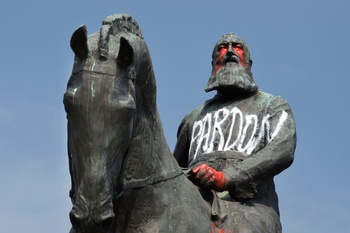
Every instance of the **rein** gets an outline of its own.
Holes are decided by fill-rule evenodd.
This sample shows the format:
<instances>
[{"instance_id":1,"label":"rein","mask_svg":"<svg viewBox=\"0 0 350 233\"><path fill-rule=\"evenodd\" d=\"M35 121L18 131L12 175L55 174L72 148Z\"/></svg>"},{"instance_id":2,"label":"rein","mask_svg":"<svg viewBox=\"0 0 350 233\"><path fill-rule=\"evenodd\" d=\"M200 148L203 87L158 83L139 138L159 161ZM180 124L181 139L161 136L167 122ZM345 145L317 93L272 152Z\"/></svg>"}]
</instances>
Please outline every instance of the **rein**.
<instances>
[{"instance_id":1,"label":"rein","mask_svg":"<svg viewBox=\"0 0 350 233\"><path fill-rule=\"evenodd\" d=\"M179 170L174 170L167 173L163 175L153 176L149 176L145 178L141 179L136 179L124 180L120 182L117 183L117 190L133 189L138 188L142 188L146 186L155 184L160 182L169 180L175 178L179 176L183 173L181 169L177 169Z\"/></svg>"}]
</instances>

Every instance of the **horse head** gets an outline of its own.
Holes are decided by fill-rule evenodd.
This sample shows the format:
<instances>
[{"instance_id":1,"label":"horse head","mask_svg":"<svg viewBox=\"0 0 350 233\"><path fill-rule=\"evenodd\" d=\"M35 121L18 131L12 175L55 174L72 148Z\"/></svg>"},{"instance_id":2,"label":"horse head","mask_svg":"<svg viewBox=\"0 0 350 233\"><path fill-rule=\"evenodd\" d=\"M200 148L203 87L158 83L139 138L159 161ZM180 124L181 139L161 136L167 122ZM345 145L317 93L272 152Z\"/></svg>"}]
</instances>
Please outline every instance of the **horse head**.
<instances>
[{"instance_id":1,"label":"horse head","mask_svg":"<svg viewBox=\"0 0 350 233\"><path fill-rule=\"evenodd\" d=\"M73 227L70 233L156 232L209 232L210 224L210 209L194 185L184 176L166 142L156 103L156 83L149 51L137 23L130 15L112 15L105 19L99 32L87 36L86 26L82 26L73 33L71 40L71 47L75 55L73 70L64 95L64 102L68 123L68 155L72 186L70 194L73 205L70 216Z\"/></svg>"},{"instance_id":2,"label":"horse head","mask_svg":"<svg viewBox=\"0 0 350 233\"><path fill-rule=\"evenodd\" d=\"M133 133L136 113L142 111L146 116L155 106L155 87L153 75L148 75L152 70L147 48L143 40L141 32L137 24L132 17L125 15L114 15L106 18L103 22L100 31L88 37L85 25L80 27L73 33L71 40L71 47L75 55L73 70L67 85L67 89L64 95L64 104L67 115L68 125L68 150L72 183L71 195L73 206L69 216L76 232L108 232L114 218L113 205L113 198L117 181L121 171L124 158L127 153ZM143 93L137 95L146 95L141 98L136 98L136 93Z\"/></svg>"}]
</instances>

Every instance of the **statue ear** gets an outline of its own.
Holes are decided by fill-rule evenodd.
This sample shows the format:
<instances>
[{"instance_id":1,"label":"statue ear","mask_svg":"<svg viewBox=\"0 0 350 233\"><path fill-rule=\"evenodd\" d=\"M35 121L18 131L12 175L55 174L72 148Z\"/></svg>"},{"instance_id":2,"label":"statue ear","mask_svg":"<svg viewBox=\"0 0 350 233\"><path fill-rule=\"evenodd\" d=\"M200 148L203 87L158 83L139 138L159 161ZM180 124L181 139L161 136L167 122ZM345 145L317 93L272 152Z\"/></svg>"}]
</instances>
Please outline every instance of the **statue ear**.
<instances>
[{"instance_id":1,"label":"statue ear","mask_svg":"<svg viewBox=\"0 0 350 233\"><path fill-rule=\"evenodd\" d=\"M121 66L121 67L125 69L126 68L132 64L134 57L134 51L132 47L127 39L123 37L120 38L120 43L119 52L117 58L117 64Z\"/></svg>"},{"instance_id":2,"label":"statue ear","mask_svg":"<svg viewBox=\"0 0 350 233\"><path fill-rule=\"evenodd\" d=\"M252 67L253 63L253 62L250 58L249 60L249 66Z\"/></svg>"},{"instance_id":3,"label":"statue ear","mask_svg":"<svg viewBox=\"0 0 350 233\"><path fill-rule=\"evenodd\" d=\"M78 58L82 60L87 58L88 54L87 34L86 26L84 25L82 25L74 32L71 38L70 45L74 53Z\"/></svg>"}]
</instances>

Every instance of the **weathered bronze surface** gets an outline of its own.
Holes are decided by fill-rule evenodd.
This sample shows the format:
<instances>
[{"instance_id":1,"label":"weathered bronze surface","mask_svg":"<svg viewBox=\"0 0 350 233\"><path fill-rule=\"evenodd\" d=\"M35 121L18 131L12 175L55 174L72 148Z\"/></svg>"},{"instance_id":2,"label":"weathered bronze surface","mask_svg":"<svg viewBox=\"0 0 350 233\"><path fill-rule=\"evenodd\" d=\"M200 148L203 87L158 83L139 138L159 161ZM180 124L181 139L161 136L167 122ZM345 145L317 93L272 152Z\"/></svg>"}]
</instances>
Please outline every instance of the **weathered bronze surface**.
<instances>
[{"instance_id":1,"label":"weathered bronze surface","mask_svg":"<svg viewBox=\"0 0 350 233\"><path fill-rule=\"evenodd\" d=\"M281 232L281 226L279 216L278 200L273 179L278 174L290 166L293 160L296 143L296 131L292 112L286 100L279 96L275 96L259 90L253 79L251 69L252 63L248 47L244 41L233 33L228 33L222 37L214 47L211 76L206 86L206 91L217 90L217 95L187 115L183 120L178 131L178 139L174 154L180 165L190 169L189 177L193 183L199 187L204 198L211 204L213 225L212 232L236 232L273 233Z\"/></svg>"},{"instance_id":2,"label":"weathered bronze surface","mask_svg":"<svg viewBox=\"0 0 350 233\"><path fill-rule=\"evenodd\" d=\"M68 149L72 188L70 194L73 205L70 216L73 227L71 232L101 233L106 232L199 232L210 232L210 210L197 189L184 175L170 151L165 139L156 103L156 84L149 52L136 21L129 15L111 15L104 20L100 31L87 37L86 26L79 27L71 37L71 47L75 54L74 67L64 95L64 103L68 121Z\"/></svg>"},{"instance_id":3,"label":"weathered bronze surface","mask_svg":"<svg viewBox=\"0 0 350 233\"><path fill-rule=\"evenodd\" d=\"M296 141L295 125L289 105L282 97L272 95L259 90L253 79L251 71L252 63L247 44L237 36L231 33L223 36L215 46L213 53L213 70L205 91L217 91L217 95L187 115L179 127L177 143L173 157L166 142L156 104L156 84L150 54L139 27L134 19L127 15L111 15L104 20L100 31L88 36L85 25L80 27L72 34L71 47L75 55L73 70L64 95L64 102L68 123L68 154L72 186L70 194L73 205L70 215L72 226L71 233L162 232L195 232L246 233L250 232L269 233L281 232L277 195L275 191L273 177L292 164ZM187 169L182 171L179 165Z\"/></svg>"}]
</instances>

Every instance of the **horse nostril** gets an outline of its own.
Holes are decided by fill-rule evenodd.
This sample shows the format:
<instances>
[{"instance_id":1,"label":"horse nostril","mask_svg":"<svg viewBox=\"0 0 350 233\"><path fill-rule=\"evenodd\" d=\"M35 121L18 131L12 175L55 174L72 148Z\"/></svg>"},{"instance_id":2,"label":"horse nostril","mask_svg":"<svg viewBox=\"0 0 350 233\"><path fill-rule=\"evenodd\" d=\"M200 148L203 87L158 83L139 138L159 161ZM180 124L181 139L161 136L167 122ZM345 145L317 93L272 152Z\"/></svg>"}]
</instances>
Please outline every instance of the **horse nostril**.
<instances>
[{"instance_id":1,"label":"horse nostril","mask_svg":"<svg viewBox=\"0 0 350 233\"><path fill-rule=\"evenodd\" d=\"M84 219L83 216L82 216L78 214L72 210L69 215L70 219L71 222L73 227L76 231L80 229L81 229L81 228L83 224Z\"/></svg>"},{"instance_id":2,"label":"horse nostril","mask_svg":"<svg viewBox=\"0 0 350 233\"><path fill-rule=\"evenodd\" d=\"M103 216L98 222L98 224L102 230L103 232L108 231L108 230L112 225L113 224L115 215L112 213L106 216Z\"/></svg>"}]
</instances>

